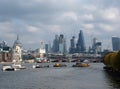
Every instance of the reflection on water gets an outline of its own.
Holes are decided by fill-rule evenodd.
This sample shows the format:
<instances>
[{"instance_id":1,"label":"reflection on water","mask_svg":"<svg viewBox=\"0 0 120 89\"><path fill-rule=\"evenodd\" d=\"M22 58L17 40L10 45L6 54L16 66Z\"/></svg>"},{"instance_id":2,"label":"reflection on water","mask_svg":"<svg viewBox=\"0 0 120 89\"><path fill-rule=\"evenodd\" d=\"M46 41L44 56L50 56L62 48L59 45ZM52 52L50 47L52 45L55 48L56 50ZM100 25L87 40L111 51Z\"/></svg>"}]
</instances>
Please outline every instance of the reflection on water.
<instances>
[{"instance_id":1,"label":"reflection on water","mask_svg":"<svg viewBox=\"0 0 120 89\"><path fill-rule=\"evenodd\" d=\"M66 64L69 66L62 68L64 67L59 68L55 68L51 62L50 64L50 68L32 69L32 64L26 64L27 68L27 69L19 71L14 71L4 72L0 71L0 89L120 89L120 82L116 81L103 70L103 66L105 66L101 63L92 63L91 62L90 67L82 68L76 68L70 67L73 65L71 64Z\"/></svg>"},{"instance_id":2,"label":"reflection on water","mask_svg":"<svg viewBox=\"0 0 120 89\"><path fill-rule=\"evenodd\" d=\"M106 77L106 81L110 87L111 86L113 89L120 89L120 80L115 80L117 79L107 73L108 72L104 71L104 76Z\"/></svg>"}]
</instances>

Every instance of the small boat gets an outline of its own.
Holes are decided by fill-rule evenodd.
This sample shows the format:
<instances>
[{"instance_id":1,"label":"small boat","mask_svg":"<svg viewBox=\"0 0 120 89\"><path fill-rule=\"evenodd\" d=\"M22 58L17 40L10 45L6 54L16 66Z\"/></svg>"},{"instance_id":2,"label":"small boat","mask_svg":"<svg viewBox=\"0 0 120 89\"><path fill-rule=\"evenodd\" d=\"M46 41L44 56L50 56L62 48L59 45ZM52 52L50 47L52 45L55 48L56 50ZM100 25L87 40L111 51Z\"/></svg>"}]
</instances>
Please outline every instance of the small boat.
<instances>
[{"instance_id":1,"label":"small boat","mask_svg":"<svg viewBox=\"0 0 120 89\"><path fill-rule=\"evenodd\" d=\"M26 69L26 67L21 65L22 64L14 64L12 65L14 69L15 68L17 70L22 69Z\"/></svg>"},{"instance_id":2,"label":"small boat","mask_svg":"<svg viewBox=\"0 0 120 89\"><path fill-rule=\"evenodd\" d=\"M3 71L15 71L15 68L12 67L12 65L3 65L2 68Z\"/></svg>"},{"instance_id":3,"label":"small boat","mask_svg":"<svg viewBox=\"0 0 120 89\"><path fill-rule=\"evenodd\" d=\"M35 63L33 66L33 68L49 68L49 65L40 65Z\"/></svg>"},{"instance_id":4,"label":"small boat","mask_svg":"<svg viewBox=\"0 0 120 89\"><path fill-rule=\"evenodd\" d=\"M79 63L81 62L77 63L71 67L87 67L91 66L87 63Z\"/></svg>"},{"instance_id":5,"label":"small boat","mask_svg":"<svg viewBox=\"0 0 120 89\"><path fill-rule=\"evenodd\" d=\"M65 64L56 63L52 66L55 67L67 67L67 65Z\"/></svg>"},{"instance_id":6,"label":"small boat","mask_svg":"<svg viewBox=\"0 0 120 89\"><path fill-rule=\"evenodd\" d=\"M33 65L33 68L41 68L41 66L39 65Z\"/></svg>"}]
</instances>

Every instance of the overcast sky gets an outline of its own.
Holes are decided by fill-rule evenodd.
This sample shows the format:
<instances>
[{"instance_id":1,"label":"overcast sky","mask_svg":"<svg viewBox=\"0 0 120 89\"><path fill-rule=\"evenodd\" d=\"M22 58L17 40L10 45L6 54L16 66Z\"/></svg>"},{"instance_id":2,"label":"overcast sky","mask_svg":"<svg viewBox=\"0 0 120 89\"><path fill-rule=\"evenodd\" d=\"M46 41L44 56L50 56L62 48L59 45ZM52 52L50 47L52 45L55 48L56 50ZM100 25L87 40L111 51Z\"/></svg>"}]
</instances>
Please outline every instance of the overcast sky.
<instances>
[{"instance_id":1,"label":"overcast sky","mask_svg":"<svg viewBox=\"0 0 120 89\"><path fill-rule=\"evenodd\" d=\"M87 47L92 44L91 43L92 38L96 36L97 40L102 42L103 48L111 48L111 37L114 36L119 36L120 32L120 0L0 0L0 41L6 40L9 45L13 45L14 39L15 41L16 37L17 33L20 37L20 40L23 45L23 48L27 49L30 48L38 48L40 44L41 40L42 41L46 43L52 42L55 36L55 34L64 34L67 40L67 43L69 47L70 40L73 35L75 35L76 39L78 38L78 34L80 30L83 30L85 42L85 43Z\"/></svg>"}]
</instances>

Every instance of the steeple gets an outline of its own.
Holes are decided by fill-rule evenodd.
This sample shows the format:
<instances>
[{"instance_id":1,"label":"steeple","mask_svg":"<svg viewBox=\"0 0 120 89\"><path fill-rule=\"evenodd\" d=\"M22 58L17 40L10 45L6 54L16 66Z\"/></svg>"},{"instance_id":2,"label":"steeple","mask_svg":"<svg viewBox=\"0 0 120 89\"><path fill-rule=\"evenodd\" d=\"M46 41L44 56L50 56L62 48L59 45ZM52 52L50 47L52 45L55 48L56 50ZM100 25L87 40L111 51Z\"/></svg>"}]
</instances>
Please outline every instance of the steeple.
<instances>
[{"instance_id":1,"label":"steeple","mask_svg":"<svg viewBox=\"0 0 120 89\"><path fill-rule=\"evenodd\" d=\"M17 38L14 43L13 48L18 45L18 46L22 47L22 45L19 39L19 35L17 35Z\"/></svg>"}]
</instances>

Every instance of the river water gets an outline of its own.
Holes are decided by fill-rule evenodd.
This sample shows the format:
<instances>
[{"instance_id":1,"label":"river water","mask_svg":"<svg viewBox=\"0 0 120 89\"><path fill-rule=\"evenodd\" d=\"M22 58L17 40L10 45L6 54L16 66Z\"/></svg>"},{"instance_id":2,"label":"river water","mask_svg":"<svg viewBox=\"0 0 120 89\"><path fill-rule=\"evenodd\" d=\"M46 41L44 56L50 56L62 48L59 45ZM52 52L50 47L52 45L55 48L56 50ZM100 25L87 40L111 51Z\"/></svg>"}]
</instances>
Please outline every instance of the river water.
<instances>
[{"instance_id":1,"label":"river water","mask_svg":"<svg viewBox=\"0 0 120 89\"><path fill-rule=\"evenodd\" d=\"M69 66L65 67L57 68L53 67L53 63L48 63L50 66L50 68L44 68L34 69L32 68L32 64L25 64L27 68L23 70L15 71L4 71L0 70L0 89L120 89L120 82L118 81L116 81L103 70L103 68L104 64L100 63L90 63L90 67L82 68L73 68L71 63L66 64Z\"/></svg>"}]
</instances>

